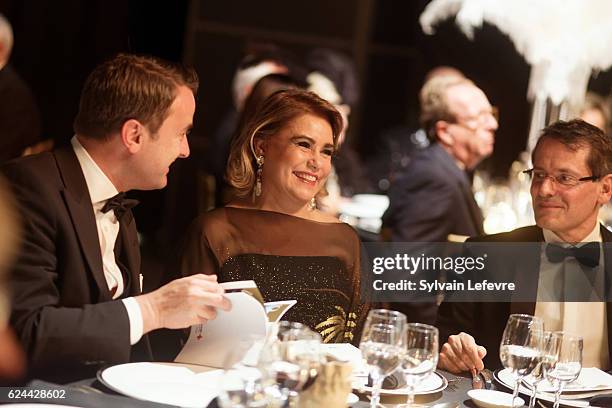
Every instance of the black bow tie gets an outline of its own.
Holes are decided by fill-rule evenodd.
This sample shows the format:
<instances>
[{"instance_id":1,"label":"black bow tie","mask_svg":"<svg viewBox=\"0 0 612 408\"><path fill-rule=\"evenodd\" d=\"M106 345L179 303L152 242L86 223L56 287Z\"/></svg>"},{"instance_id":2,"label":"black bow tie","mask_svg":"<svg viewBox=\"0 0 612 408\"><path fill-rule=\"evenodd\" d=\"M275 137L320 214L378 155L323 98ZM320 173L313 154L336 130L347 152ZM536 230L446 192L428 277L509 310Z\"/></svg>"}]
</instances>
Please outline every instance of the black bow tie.
<instances>
[{"instance_id":1,"label":"black bow tie","mask_svg":"<svg viewBox=\"0 0 612 408\"><path fill-rule=\"evenodd\" d=\"M125 193L120 193L107 200L101 210L103 213L107 213L108 211L113 210L118 220L131 208L135 206L139 203L138 200L125 198Z\"/></svg>"},{"instance_id":2,"label":"black bow tie","mask_svg":"<svg viewBox=\"0 0 612 408\"><path fill-rule=\"evenodd\" d=\"M579 247L564 247L553 244L547 244L546 249L546 254L549 261L555 263L562 262L567 257L574 257L577 261L586 266L591 268L599 265L600 251L600 244L596 242L591 242Z\"/></svg>"}]
</instances>

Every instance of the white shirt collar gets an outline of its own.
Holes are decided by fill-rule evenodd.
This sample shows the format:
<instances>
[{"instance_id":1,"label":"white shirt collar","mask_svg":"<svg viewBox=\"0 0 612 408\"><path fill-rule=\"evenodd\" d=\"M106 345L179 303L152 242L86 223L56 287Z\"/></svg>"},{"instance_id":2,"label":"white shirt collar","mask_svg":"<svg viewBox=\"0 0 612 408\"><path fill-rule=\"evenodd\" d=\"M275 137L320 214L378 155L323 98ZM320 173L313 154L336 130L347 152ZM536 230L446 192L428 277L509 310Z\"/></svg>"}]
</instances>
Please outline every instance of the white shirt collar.
<instances>
[{"instance_id":1,"label":"white shirt collar","mask_svg":"<svg viewBox=\"0 0 612 408\"><path fill-rule=\"evenodd\" d=\"M71 143L81 167L89 192L93 204L96 204L105 201L119 193L118 191L110 180L91 157L85 148L80 143L75 135L71 140Z\"/></svg>"},{"instance_id":2,"label":"white shirt collar","mask_svg":"<svg viewBox=\"0 0 612 408\"><path fill-rule=\"evenodd\" d=\"M602 242L603 240L601 233L600 224L601 223L597 222L594 228L581 242ZM551 231L543 228L544 239L546 243L567 243L561 239L558 235Z\"/></svg>"}]
</instances>

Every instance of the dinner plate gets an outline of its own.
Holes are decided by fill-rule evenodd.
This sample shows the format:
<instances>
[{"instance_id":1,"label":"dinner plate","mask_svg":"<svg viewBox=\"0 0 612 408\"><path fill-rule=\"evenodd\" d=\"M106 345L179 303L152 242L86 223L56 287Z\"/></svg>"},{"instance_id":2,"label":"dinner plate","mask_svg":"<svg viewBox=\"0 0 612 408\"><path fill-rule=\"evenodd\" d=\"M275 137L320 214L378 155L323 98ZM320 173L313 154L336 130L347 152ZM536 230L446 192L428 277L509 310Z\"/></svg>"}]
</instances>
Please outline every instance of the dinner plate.
<instances>
[{"instance_id":1,"label":"dinner plate","mask_svg":"<svg viewBox=\"0 0 612 408\"><path fill-rule=\"evenodd\" d=\"M219 383L223 375L223 370L208 370L204 367L170 363L144 363L130 363L113 366L99 371L97 377L99 381L109 388L121 394L137 399L192 408L205 407L218 395Z\"/></svg>"},{"instance_id":2,"label":"dinner plate","mask_svg":"<svg viewBox=\"0 0 612 408\"><path fill-rule=\"evenodd\" d=\"M503 369L494 371L494 378L499 384L511 391L513 389L515 382L514 378L507 369ZM589 403L587 400L569 399L562 398L560 402L562 406L575 407L588 407ZM538 392L537 397L539 399L550 402L554 402L554 394ZM522 385L518 388L520 393L529 396L533 394L532 390Z\"/></svg>"},{"instance_id":3,"label":"dinner plate","mask_svg":"<svg viewBox=\"0 0 612 408\"><path fill-rule=\"evenodd\" d=\"M435 372L423 380L415 390L415 395L433 394L442 391L448 386L448 382L446 378L437 372ZM407 395L408 391L406 387L396 388L398 389L381 388L381 395ZM373 388L364 384L364 379L358 379L353 382L353 389L358 390L356 391L371 393ZM403 379L397 377L402 375L398 370L391 375L391 379L393 383L403 383Z\"/></svg>"}]
</instances>

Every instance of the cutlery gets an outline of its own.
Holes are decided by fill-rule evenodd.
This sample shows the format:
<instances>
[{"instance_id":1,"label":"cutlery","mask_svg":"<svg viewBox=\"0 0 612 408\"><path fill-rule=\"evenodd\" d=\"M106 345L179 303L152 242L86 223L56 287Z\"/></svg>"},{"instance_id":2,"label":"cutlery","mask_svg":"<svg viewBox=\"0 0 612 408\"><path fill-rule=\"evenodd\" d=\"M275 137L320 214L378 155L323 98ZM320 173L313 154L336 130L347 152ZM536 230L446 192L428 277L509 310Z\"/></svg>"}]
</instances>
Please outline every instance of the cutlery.
<instances>
[{"instance_id":1,"label":"cutlery","mask_svg":"<svg viewBox=\"0 0 612 408\"><path fill-rule=\"evenodd\" d=\"M485 386L483 381L480 376L480 373L474 368L470 370L472 377L472 389L483 389Z\"/></svg>"}]
</instances>

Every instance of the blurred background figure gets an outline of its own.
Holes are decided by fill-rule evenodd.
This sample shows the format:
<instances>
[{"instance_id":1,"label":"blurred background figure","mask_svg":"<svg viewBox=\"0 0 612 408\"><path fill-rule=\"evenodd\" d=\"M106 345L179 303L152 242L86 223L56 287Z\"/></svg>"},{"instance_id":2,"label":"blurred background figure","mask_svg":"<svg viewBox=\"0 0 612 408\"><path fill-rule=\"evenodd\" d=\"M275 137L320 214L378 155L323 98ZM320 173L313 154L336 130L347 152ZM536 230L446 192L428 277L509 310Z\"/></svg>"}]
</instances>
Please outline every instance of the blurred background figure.
<instances>
[{"instance_id":1,"label":"blurred background figure","mask_svg":"<svg viewBox=\"0 0 612 408\"><path fill-rule=\"evenodd\" d=\"M601 129L606 133L609 133L611 116L609 102L598 94L590 91L586 94L583 106L580 113L579 118Z\"/></svg>"},{"instance_id":2,"label":"blurred background figure","mask_svg":"<svg viewBox=\"0 0 612 408\"><path fill-rule=\"evenodd\" d=\"M383 216L382 238L387 241L400 242L444 242L457 239L452 236L472 236L483 234L483 216L474 198L468 173L493 152L494 135L498 125L491 106L485 94L470 80L457 76L436 76L425 83L421 92L421 124L431 144L414 152L406 168L393 180L389 192L389 207ZM431 324L435 323L437 308L435 301L430 302L393 304L392 308L403 312L416 321Z\"/></svg>"},{"instance_id":3,"label":"blurred background figure","mask_svg":"<svg viewBox=\"0 0 612 408\"><path fill-rule=\"evenodd\" d=\"M402 173L393 182L389 192L390 206L383 218L383 237L387 240L398 242L445 242L450 234L469 236L477 235L483 232L481 211L475 202L468 173L493 152L494 136L498 126L494 111L486 96L472 81L462 77L444 76L431 78L424 86L421 95L421 123L431 144L415 153Z\"/></svg>"},{"instance_id":4,"label":"blurred background figure","mask_svg":"<svg viewBox=\"0 0 612 408\"><path fill-rule=\"evenodd\" d=\"M377 188L382 193L386 193L393 179L405 169L408 165L414 152L428 147L430 143L426 130L420 126L415 130L413 125L402 125L391 128L383 133L381 136L383 147L379 153L369 161L368 166L370 170L370 177L372 177ZM464 74L459 70L451 66L444 65L435 67L426 73L424 81L419 93L419 105L423 107L423 102L425 86L431 79L440 77L465 78Z\"/></svg>"},{"instance_id":5,"label":"blurred background figure","mask_svg":"<svg viewBox=\"0 0 612 408\"><path fill-rule=\"evenodd\" d=\"M323 48L316 48L307 55L306 62L311 71L307 77L308 89L334 105L343 117L343 129L338 139L338 150L332 161L332 171L326 184L326 188L328 195L319 199L318 204L321 210L336 215L343 198L348 198L360 193L368 193L372 191L364 166L347 135L350 131L350 113L359 103L359 88L355 66L353 60L346 55L335 50Z\"/></svg>"},{"instance_id":6,"label":"blurred background figure","mask_svg":"<svg viewBox=\"0 0 612 408\"><path fill-rule=\"evenodd\" d=\"M212 139L209 152L206 156L206 166L215 179L215 202L217 206L226 203L231 197L224 197L223 192L227 190L227 185L224 179L225 171L230 148L230 141L245 118L253 110L268 96L278 90L298 87L302 88L306 86L306 78L307 71L297 60L293 54L273 44L261 43L254 43L247 46L246 53L235 72L231 88L233 105L223 118Z\"/></svg>"},{"instance_id":7,"label":"blurred background figure","mask_svg":"<svg viewBox=\"0 0 612 408\"><path fill-rule=\"evenodd\" d=\"M19 225L17 213L15 212L13 199L6 186L3 177L0 181L0 223L1 227L0 232L0 386L18 383L20 379L25 378L25 360L23 352L18 343L12 329L8 324L10 313L10 298L7 275L15 255L19 240Z\"/></svg>"},{"instance_id":8,"label":"blurred background figure","mask_svg":"<svg viewBox=\"0 0 612 408\"><path fill-rule=\"evenodd\" d=\"M31 154L50 149L52 145L51 141L41 142L41 121L39 111L32 93L29 87L9 63L14 41L12 26L4 16L0 13L0 142L0 163L27 154Z\"/></svg>"}]
</instances>

